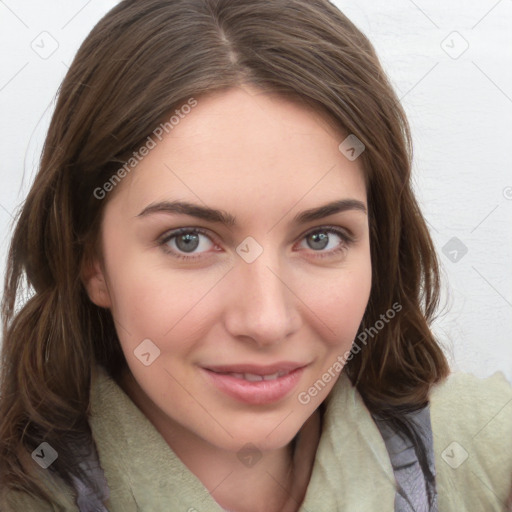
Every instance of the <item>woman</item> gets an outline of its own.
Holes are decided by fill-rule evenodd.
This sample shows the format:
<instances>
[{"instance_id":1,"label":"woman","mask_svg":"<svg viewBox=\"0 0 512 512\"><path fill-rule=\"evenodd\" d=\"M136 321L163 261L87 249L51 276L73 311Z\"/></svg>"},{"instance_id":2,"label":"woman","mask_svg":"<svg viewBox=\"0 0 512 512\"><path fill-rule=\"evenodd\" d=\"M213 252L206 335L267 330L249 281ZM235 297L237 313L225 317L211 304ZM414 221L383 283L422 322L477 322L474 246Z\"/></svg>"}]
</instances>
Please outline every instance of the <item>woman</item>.
<instances>
[{"instance_id":1,"label":"woman","mask_svg":"<svg viewBox=\"0 0 512 512\"><path fill-rule=\"evenodd\" d=\"M61 87L37 177L21 212L12 241L3 307L4 329L0 430L2 510L223 511L444 510L503 510L512 483L512 388L500 374L483 381L466 375L450 377L445 357L429 328L438 304L439 274L434 248L410 185L411 151L407 121L368 40L327 0L266 1L262 0L124 0L100 21L82 45ZM34 293L23 305L18 304L24 277Z\"/></svg>"}]
</instances>

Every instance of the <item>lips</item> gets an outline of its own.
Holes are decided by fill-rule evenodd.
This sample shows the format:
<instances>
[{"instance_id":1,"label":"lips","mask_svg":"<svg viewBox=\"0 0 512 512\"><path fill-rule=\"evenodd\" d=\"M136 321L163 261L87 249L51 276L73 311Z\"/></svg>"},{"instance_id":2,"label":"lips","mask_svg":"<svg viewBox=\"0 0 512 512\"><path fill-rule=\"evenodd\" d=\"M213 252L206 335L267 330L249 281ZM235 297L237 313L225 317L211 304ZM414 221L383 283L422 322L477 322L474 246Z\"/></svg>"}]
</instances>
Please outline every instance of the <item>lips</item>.
<instances>
[{"instance_id":1,"label":"lips","mask_svg":"<svg viewBox=\"0 0 512 512\"><path fill-rule=\"evenodd\" d=\"M287 396L298 383L307 364L292 362L281 362L272 365L262 366L246 364L211 366L201 368L208 381L224 393L240 401L254 405L275 402Z\"/></svg>"}]
</instances>

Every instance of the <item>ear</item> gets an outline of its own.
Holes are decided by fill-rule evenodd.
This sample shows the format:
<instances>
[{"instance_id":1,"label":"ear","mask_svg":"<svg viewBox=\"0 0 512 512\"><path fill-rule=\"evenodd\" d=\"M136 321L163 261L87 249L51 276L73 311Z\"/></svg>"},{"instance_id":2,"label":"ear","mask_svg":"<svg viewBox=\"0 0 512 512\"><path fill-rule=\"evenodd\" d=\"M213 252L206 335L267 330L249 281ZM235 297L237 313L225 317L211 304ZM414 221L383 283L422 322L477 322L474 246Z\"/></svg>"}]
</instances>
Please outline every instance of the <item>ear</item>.
<instances>
[{"instance_id":1,"label":"ear","mask_svg":"<svg viewBox=\"0 0 512 512\"><path fill-rule=\"evenodd\" d=\"M97 257L85 258L82 265L81 278L83 284L91 301L97 306L105 308L110 308L112 304L108 287L106 282L104 269Z\"/></svg>"}]
</instances>

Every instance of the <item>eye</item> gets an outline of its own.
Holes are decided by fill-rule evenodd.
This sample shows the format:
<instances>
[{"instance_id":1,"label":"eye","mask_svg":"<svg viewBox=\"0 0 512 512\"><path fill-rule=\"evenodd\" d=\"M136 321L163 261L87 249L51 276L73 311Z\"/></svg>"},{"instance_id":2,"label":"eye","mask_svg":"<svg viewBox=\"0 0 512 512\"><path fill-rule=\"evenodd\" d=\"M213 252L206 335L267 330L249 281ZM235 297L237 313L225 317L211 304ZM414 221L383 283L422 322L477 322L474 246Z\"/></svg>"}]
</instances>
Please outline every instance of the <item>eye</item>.
<instances>
[{"instance_id":1,"label":"eye","mask_svg":"<svg viewBox=\"0 0 512 512\"><path fill-rule=\"evenodd\" d=\"M354 242L354 238L345 231L335 227L329 226L318 228L304 235L304 240L313 251L321 254L316 254L315 257L330 257L335 256L348 249L349 246ZM330 246L331 250L323 251ZM340 239L340 241L336 243L336 237Z\"/></svg>"},{"instance_id":2,"label":"eye","mask_svg":"<svg viewBox=\"0 0 512 512\"><path fill-rule=\"evenodd\" d=\"M198 248L209 250L208 249L215 245L211 239L204 230L197 228L182 228L164 236L160 243L166 252L178 258L182 259L191 260L196 259L201 256L189 256ZM202 242L201 238L206 238L209 242ZM207 246L211 243L210 247Z\"/></svg>"}]
</instances>

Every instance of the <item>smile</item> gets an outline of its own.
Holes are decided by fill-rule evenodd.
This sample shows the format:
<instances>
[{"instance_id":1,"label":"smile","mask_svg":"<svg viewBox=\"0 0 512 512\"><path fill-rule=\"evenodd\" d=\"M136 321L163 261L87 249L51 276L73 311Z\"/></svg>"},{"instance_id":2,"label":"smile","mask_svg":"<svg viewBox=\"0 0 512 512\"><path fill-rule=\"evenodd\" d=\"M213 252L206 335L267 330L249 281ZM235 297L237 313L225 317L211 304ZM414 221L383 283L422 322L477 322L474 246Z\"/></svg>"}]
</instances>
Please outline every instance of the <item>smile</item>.
<instances>
[{"instance_id":1,"label":"smile","mask_svg":"<svg viewBox=\"0 0 512 512\"><path fill-rule=\"evenodd\" d=\"M268 404L284 399L297 385L305 369L309 365L294 363L283 363L265 367L256 367L252 365L246 365L200 368L207 379L208 384L212 385L224 394L241 402L256 405Z\"/></svg>"}]
</instances>

